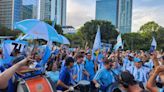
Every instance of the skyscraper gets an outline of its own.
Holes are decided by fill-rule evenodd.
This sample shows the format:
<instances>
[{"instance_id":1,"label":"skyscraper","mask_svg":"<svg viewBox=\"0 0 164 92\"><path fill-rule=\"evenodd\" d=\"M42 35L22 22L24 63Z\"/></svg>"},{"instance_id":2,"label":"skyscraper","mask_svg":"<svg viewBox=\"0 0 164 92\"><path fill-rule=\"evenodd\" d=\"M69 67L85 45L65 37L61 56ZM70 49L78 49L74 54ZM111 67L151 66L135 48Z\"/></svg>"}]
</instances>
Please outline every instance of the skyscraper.
<instances>
[{"instance_id":1,"label":"skyscraper","mask_svg":"<svg viewBox=\"0 0 164 92\"><path fill-rule=\"evenodd\" d=\"M116 29L117 27L118 29L121 33L126 33L131 32L132 11L132 0L97 0L96 3L96 20L100 20L111 21L112 24L115 25Z\"/></svg>"},{"instance_id":2,"label":"skyscraper","mask_svg":"<svg viewBox=\"0 0 164 92\"><path fill-rule=\"evenodd\" d=\"M33 18L34 19L38 18L38 0L23 0L23 6L22 11L23 15L21 15L25 17L21 19L25 19L29 18L29 19Z\"/></svg>"},{"instance_id":3,"label":"skyscraper","mask_svg":"<svg viewBox=\"0 0 164 92\"><path fill-rule=\"evenodd\" d=\"M54 17L56 22L56 23L60 25L65 26L66 24L66 0L40 0L40 20L49 20L54 21Z\"/></svg>"},{"instance_id":4,"label":"skyscraper","mask_svg":"<svg viewBox=\"0 0 164 92\"><path fill-rule=\"evenodd\" d=\"M97 0L96 3L96 19L99 20L111 21L113 25L116 25L117 27L117 21L118 9L117 4L118 6L118 0Z\"/></svg>"},{"instance_id":5,"label":"skyscraper","mask_svg":"<svg viewBox=\"0 0 164 92\"><path fill-rule=\"evenodd\" d=\"M22 20L26 19L30 19L33 18L33 5L23 5L22 8L22 14L21 18Z\"/></svg>"},{"instance_id":6,"label":"skyscraper","mask_svg":"<svg viewBox=\"0 0 164 92\"><path fill-rule=\"evenodd\" d=\"M122 31L120 32L122 33L126 33L131 32L132 17L132 2L133 4L132 0L119 0L119 7L118 11L119 9L118 16L118 30Z\"/></svg>"},{"instance_id":7,"label":"skyscraper","mask_svg":"<svg viewBox=\"0 0 164 92\"><path fill-rule=\"evenodd\" d=\"M22 0L0 0L0 24L8 28L14 29L13 28L14 23L15 23L21 20L21 13L22 9L21 11L22 7Z\"/></svg>"}]
</instances>

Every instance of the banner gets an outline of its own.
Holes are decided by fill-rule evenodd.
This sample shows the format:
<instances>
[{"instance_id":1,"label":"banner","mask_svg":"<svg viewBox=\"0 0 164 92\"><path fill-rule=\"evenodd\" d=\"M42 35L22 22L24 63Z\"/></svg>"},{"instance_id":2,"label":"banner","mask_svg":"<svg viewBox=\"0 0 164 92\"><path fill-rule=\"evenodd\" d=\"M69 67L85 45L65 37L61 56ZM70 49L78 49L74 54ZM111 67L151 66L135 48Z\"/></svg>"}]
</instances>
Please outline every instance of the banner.
<instances>
[{"instance_id":1,"label":"banner","mask_svg":"<svg viewBox=\"0 0 164 92\"><path fill-rule=\"evenodd\" d=\"M23 52L28 44L27 42L23 41L19 41L9 40L5 40L2 44L3 54L5 63L9 63L10 62L10 58L13 56L12 52L16 51L16 50L21 53L22 52Z\"/></svg>"}]
</instances>

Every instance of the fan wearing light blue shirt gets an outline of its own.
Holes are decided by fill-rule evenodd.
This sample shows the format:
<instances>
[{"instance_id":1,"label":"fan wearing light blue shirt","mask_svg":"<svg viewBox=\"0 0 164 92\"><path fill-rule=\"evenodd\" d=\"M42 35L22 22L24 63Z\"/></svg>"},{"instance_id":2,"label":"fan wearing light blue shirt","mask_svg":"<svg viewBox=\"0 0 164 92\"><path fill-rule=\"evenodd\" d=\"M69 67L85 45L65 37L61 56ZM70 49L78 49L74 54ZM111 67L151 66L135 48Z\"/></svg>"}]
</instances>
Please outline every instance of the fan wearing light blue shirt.
<instances>
[{"instance_id":1,"label":"fan wearing light blue shirt","mask_svg":"<svg viewBox=\"0 0 164 92\"><path fill-rule=\"evenodd\" d=\"M84 68L84 64L82 63L84 59L84 56L81 54L77 54L76 59L77 63L76 61L72 70L72 73L73 79L75 82L76 83L77 83L83 79L85 73L86 76L87 74L87 72Z\"/></svg>"},{"instance_id":2,"label":"fan wearing light blue shirt","mask_svg":"<svg viewBox=\"0 0 164 92\"><path fill-rule=\"evenodd\" d=\"M136 80L143 83L144 84L146 84L147 81L149 76L148 77L150 70L150 69L146 67L142 66L142 62L141 59L137 58L134 58L135 66L132 66L128 68L128 70L132 75L133 73L133 75L135 79Z\"/></svg>"},{"instance_id":3,"label":"fan wearing light blue shirt","mask_svg":"<svg viewBox=\"0 0 164 92\"><path fill-rule=\"evenodd\" d=\"M127 70L128 67L134 66L134 62L133 61L134 57L133 54L129 54L128 56L123 59L123 65L122 69L123 71Z\"/></svg>"},{"instance_id":4,"label":"fan wearing light blue shirt","mask_svg":"<svg viewBox=\"0 0 164 92\"><path fill-rule=\"evenodd\" d=\"M101 91L105 92L108 87L112 82L113 84L114 77L112 76L112 72L110 71L112 64L110 61L111 60L106 59L104 62L104 68L103 68L99 70L98 71L95 76L93 80L94 83L96 88L100 88L100 90L103 90Z\"/></svg>"}]
</instances>

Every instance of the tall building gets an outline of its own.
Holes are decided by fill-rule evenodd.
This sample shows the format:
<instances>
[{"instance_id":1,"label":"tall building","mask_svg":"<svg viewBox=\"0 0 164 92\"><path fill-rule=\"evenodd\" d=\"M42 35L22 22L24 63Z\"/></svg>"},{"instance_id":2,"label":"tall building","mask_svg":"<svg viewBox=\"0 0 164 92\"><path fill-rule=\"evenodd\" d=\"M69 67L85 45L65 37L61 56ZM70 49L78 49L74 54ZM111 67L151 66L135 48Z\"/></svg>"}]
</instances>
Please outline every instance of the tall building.
<instances>
[{"instance_id":1,"label":"tall building","mask_svg":"<svg viewBox=\"0 0 164 92\"><path fill-rule=\"evenodd\" d=\"M21 19L33 19L31 18L35 19L38 18L38 0L23 0L22 14L24 14L22 16L24 17Z\"/></svg>"},{"instance_id":2,"label":"tall building","mask_svg":"<svg viewBox=\"0 0 164 92\"><path fill-rule=\"evenodd\" d=\"M117 27L118 29L121 33L126 33L131 32L132 11L132 0L97 0L96 3L96 20L101 20L110 21L114 26L115 24L116 29Z\"/></svg>"},{"instance_id":3,"label":"tall building","mask_svg":"<svg viewBox=\"0 0 164 92\"><path fill-rule=\"evenodd\" d=\"M118 8L119 12L118 16L119 14L118 19L118 29L119 31L120 29L121 33L126 33L131 32L132 20L132 5L133 1L131 0L119 0L119 10Z\"/></svg>"},{"instance_id":4,"label":"tall building","mask_svg":"<svg viewBox=\"0 0 164 92\"><path fill-rule=\"evenodd\" d=\"M56 23L60 25L65 26L66 24L66 0L40 0L40 20L49 20L54 21L54 17L56 22Z\"/></svg>"},{"instance_id":5,"label":"tall building","mask_svg":"<svg viewBox=\"0 0 164 92\"><path fill-rule=\"evenodd\" d=\"M14 29L13 28L14 23L15 23L21 20L21 13L22 9L21 11L22 7L22 0L0 0L0 24L8 28Z\"/></svg>"},{"instance_id":6,"label":"tall building","mask_svg":"<svg viewBox=\"0 0 164 92\"><path fill-rule=\"evenodd\" d=\"M118 9L117 4L118 6L118 0L97 0L96 3L96 19L99 20L111 21L113 25L117 25L117 19L118 13Z\"/></svg>"},{"instance_id":7,"label":"tall building","mask_svg":"<svg viewBox=\"0 0 164 92\"><path fill-rule=\"evenodd\" d=\"M51 12L51 0L40 0L40 19L43 20L50 20Z\"/></svg>"},{"instance_id":8,"label":"tall building","mask_svg":"<svg viewBox=\"0 0 164 92\"><path fill-rule=\"evenodd\" d=\"M22 19L21 17L22 20L26 19L30 19L33 18L33 5L23 5L22 8L22 17L21 15Z\"/></svg>"}]
</instances>

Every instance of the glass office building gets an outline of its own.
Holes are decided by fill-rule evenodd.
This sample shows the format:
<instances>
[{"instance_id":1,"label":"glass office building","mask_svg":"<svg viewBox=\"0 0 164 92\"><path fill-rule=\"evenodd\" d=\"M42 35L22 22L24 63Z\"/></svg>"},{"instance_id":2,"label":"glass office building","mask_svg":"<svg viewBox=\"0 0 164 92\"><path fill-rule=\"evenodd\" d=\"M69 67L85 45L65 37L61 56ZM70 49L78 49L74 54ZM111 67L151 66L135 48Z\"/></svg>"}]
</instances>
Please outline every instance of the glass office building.
<instances>
[{"instance_id":1,"label":"glass office building","mask_svg":"<svg viewBox=\"0 0 164 92\"><path fill-rule=\"evenodd\" d=\"M118 13L117 15L118 11L117 7L118 8L117 6L118 4L118 0L97 0L96 3L96 19L99 20L111 21L113 25L117 25L117 19Z\"/></svg>"},{"instance_id":2,"label":"glass office building","mask_svg":"<svg viewBox=\"0 0 164 92\"><path fill-rule=\"evenodd\" d=\"M22 0L0 0L0 24L8 28L13 29L13 27L14 23L15 23L21 20L21 14L22 4Z\"/></svg>"},{"instance_id":3,"label":"glass office building","mask_svg":"<svg viewBox=\"0 0 164 92\"><path fill-rule=\"evenodd\" d=\"M119 9L118 16L119 14L118 19L118 30L122 33L126 33L131 32L132 20L132 5L133 1L131 0L119 0Z\"/></svg>"},{"instance_id":4,"label":"glass office building","mask_svg":"<svg viewBox=\"0 0 164 92\"><path fill-rule=\"evenodd\" d=\"M30 19L33 18L33 5L23 5L22 8L22 17L21 15L22 19L21 17L22 20L26 19Z\"/></svg>"},{"instance_id":5,"label":"glass office building","mask_svg":"<svg viewBox=\"0 0 164 92\"><path fill-rule=\"evenodd\" d=\"M132 15L132 0L97 0L96 3L96 20L101 20L110 21L114 26L115 24L116 29L117 27L118 29L121 33L126 33L131 32Z\"/></svg>"},{"instance_id":6,"label":"glass office building","mask_svg":"<svg viewBox=\"0 0 164 92\"><path fill-rule=\"evenodd\" d=\"M56 22L56 23L60 25L65 26L66 24L66 0L40 0L40 20L49 20L54 21L54 17Z\"/></svg>"}]
</instances>

